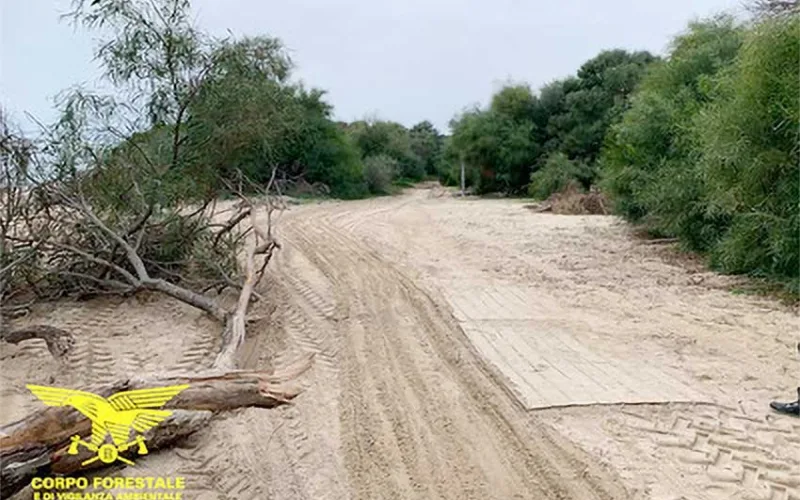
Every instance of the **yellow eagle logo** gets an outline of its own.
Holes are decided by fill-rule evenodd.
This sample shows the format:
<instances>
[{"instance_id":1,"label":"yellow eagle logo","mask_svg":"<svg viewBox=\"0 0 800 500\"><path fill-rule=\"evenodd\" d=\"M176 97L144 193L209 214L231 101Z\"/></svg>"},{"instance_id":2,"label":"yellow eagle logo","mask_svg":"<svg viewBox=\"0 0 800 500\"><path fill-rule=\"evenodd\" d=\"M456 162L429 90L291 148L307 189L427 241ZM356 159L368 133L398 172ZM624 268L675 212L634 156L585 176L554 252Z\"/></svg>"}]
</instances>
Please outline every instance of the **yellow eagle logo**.
<instances>
[{"instance_id":1,"label":"yellow eagle logo","mask_svg":"<svg viewBox=\"0 0 800 500\"><path fill-rule=\"evenodd\" d=\"M143 455L148 453L143 436L135 433L142 433L156 426L170 416L173 412L159 409L190 385L183 385L118 392L107 399L89 392L52 387L33 385L25 385L33 394L48 406L71 406L92 421L92 436L89 442L83 441L79 435L72 436L72 442L67 453L74 455L78 454L78 447L82 446L98 454L94 457L85 461L81 465L88 465L98 460L108 464L118 460L133 466L132 462L119 454L138 444L138 454ZM105 443L106 437L110 434L112 443ZM131 440L131 429L136 436Z\"/></svg>"}]
</instances>

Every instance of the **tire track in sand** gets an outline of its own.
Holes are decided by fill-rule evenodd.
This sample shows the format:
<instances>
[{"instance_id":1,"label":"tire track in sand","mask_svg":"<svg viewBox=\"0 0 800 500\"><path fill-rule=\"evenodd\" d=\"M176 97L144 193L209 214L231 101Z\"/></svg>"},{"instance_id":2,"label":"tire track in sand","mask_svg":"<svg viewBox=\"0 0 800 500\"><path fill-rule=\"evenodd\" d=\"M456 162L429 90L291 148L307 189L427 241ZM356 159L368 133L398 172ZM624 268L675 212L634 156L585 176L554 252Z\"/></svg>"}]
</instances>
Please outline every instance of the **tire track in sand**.
<instances>
[{"instance_id":1,"label":"tire track in sand","mask_svg":"<svg viewBox=\"0 0 800 500\"><path fill-rule=\"evenodd\" d=\"M540 425L528 425L527 417L496 383L476 357L448 312L372 249L334 226L348 224L346 218L337 213L335 223L325 215L316 213L292 222L286 230L288 240L333 283L343 319L334 330L342 344L343 386L340 404L342 444L353 493L356 498L509 498L515 495L526 498L612 498L625 496L623 490L613 485L582 453ZM363 215L354 210L354 218Z\"/></svg>"},{"instance_id":2,"label":"tire track in sand","mask_svg":"<svg viewBox=\"0 0 800 500\"><path fill-rule=\"evenodd\" d=\"M343 488L345 480L338 449L338 427L327 416L337 414L337 397L339 389L339 347L335 339L329 332L333 329L337 315L337 302L327 293L332 286L320 272L287 242L288 251L280 253L275 267L280 289L272 291L281 295L280 321L289 351L301 356L313 355L313 368L304 395L293 404L279 410L274 439L279 442L285 455L280 474L282 479L288 477L288 485L280 489L292 491L291 498L330 499L346 498L347 492Z\"/></svg>"},{"instance_id":3,"label":"tire track in sand","mask_svg":"<svg viewBox=\"0 0 800 500\"><path fill-rule=\"evenodd\" d=\"M708 489L715 489L730 498L748 498L768 500L800 500L800 425L790 418L754 417L732 409L712 406L701 408L684 405L673 405L669 407L652 407L632 408L622 411L615 425L627 435L638 435L651 441L660 452L684 465L688 473L702 474Z\"/></svg>"},{"instance_id":4,"label":"tire track in sand","mask_svg":"<svg viewBox=\"0 0 800 500\"><path fill-rule=\"evenodd\" d=\"M88 303L82 307L75 305L64 307L57 307L57 313L55 317L57 326L71 332L75 339L75 346L72 352L68 357L69 369L67 376L71 384L102 384L112 381L115 376L114 355L108 333L109 328L116 324L116 303L108 301L93 303Z\"/></svg>"},{"instance_id":5,"label":"tire track in sand","mask_svg":"<svg viewBox=\"0 0 800 500\"><path fill-rule=\"evenodd\" d=\"M337 405L339 361L336 341L328 334L336 320L337 305L328 291L330 285L301 255L295 254L291 244L282 239L286 249L276 254L268 281L269 293L268 302L276 305L269 320L248 326L248 350L245 369L264 369L267 361L276 366L288 363L294 358L314 355L314 363L303 395L290 405L273 410L251 409L240 411L214 426L214 436L201 440L196 448L181 452L187 463L186 471L194 495L204 498L249 498L336 499L347 498L346 479L339 459L337 423L329 420L329 415L338 415ZM282 337L281 351L269 352L276 339L268 337ZM225 444L224 460L219 455L219 445L209 446L208 441ZM214 481L206 481L203 477L213 477Z\"/></svg>"}]
</instances>

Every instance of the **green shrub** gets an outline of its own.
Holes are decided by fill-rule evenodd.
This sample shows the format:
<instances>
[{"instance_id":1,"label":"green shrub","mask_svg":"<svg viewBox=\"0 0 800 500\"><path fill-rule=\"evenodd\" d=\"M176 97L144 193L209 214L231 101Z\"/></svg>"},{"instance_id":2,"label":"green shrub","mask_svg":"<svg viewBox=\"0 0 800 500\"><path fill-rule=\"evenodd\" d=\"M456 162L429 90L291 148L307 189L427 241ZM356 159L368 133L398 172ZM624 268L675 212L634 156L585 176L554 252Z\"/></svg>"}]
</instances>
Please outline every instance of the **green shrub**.
<instances>
[{"instance_id":1,"label":"green shrub","mask_svg":"<svg viewBox=\"0 0 800 500\"><path fill-rule=\"evenodd\" d=\"M385 155L368 156L364 161L364 175L368 190L374 194L387 194L390 192L393 180L397 174L399 167L398 163L395 159Z\"/></svg>"},{"instance_id":2,"label":"green shrub","mask_svg":"<svg viewBox=\"0 0 800 500\"><path fill-rule=\"evenodd\" d=\"M800 58L800 14L784 18L766 19L750 29L735 65L718 78L714 102L699 115L695 129L703 154L701 164L707 183L709 210L727 215L732 222L712 254L712 262L723 271L795 279L800 279L800 142L797 137L800 126L800 80L797 75Z\"/></svg>"},{"instance_id":3,"label":"green shrub","mask_svg":"<svg viewBox=\"0 0 800 500\"><path fill-rule=\"evenodd\" d=\"M532 174L528 188L528 195L538 199L546 199L552 194L563 190L571 183L577 182L583 189L587 189L592 179L592 171L586 164L570 160L564 153L553 153L547 159L543 167Z\"/></svg>"},{"instance_id":4,"label":"green shrub","mask_svg":"<svg viewBox=\"0 0 800 500\"><path fill-rule=\"evenodd\" d=\"M689 31L675 40L670 58L650 71L621 122L610 130L602 158L603 187L613 198L616 210L630 220L642 223L651 233L679 237L686 247L709 254L711 266L727 273L746 273L788 283L790 288L800 286L800 110L800 80L796 71L800 55L800 16L795 14L779 18L766 18L745 27L738 26L728 17L691 25Z\"/></svg>"},{"instance_id":5,"label":"green shrub","mask_svg":"<svg viewBox=\"0 0 800 500\"><path fill-rule=\"evenodd\" d=\"M302 164L307 167L307 178L309 182L321 182L329 187L331 195L338 198L347 199L361 198L368 194L368 190L364 178L363 166L357 149L345 134L331 122L327 120L319 120L315 130L309 126L302 145L299 149L298 155Z\"/></svg>"},{"instance_id":6,"label":"green shrub","mask_svg":"<svg viewBox=\"0 0 800 500\"><path fill-rule=\"evenodd\" d=\"M363 159L378 156L385 156L393 159L397 165L394 175L417 181L421 180L425 177L427 157L422 157L428 154L434 155L433 149L438 136L434 129L424 124L415 127L413 134L401 124L387 121L358 121L347 126L348 134L352 141L360 152ZM429 145L432 151L428 152L425 142L429 140L434 142ZM427 138L426 134L433 134Z\"/></svg>"},{"instance_id":7,"label":"green shrub","mask_svg":"<svg viewBox=\"0 0 800 500\"><path fill-rule=\"evenodd\" d=\"M712 78L721 70L731 65L741 44L743 30L729 17L719 17L703 22L692 23L688 31L674 40L669 60L652 65L631 100L631 106L619 123L610 128L601 160L603 190L611 196L616 211L632 221L645 221L656 232L679 236L684 218L692 227L705 212L701 195L703 190L696 185L704 178L696 169L700 153L692 130L696 114L709 102ZM686 219L684 212L687 208L694 214ZM695 230L687 226L685 233L692 234Z\"/></svg>"}]
</instances>

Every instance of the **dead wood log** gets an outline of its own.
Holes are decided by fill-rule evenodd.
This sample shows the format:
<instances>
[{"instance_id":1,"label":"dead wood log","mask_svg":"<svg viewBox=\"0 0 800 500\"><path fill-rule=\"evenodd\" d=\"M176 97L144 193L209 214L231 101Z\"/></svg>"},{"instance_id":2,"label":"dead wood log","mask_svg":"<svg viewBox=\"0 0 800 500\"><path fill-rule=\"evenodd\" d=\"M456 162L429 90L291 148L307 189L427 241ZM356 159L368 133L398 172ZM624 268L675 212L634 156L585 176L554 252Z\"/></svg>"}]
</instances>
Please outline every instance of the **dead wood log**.
<instances>
[{"instance_id":1,"label":"dead wood log","mask_svg":"<svg viewBox=\"0 0 800 500\"><path fill-rule=\"evenodd\" d=\"M55 359L60 359L68 353L74 345L74 339L71 333L57 328L45 325L32 325L32 326L5 332L0 332L0 339L10 343L17 344L23 341L33 339L43 339L46 343L48 349Z\"/></svg>"},{"instance_id":2,"label":"dead wood log","mask_svg":"<svg viewBox=\"0 0 800 500\"><path fill-rule=\"evenodd\" d=\"M646 240L645 239L644 244L649 245L654 245L671 244L676 243L680 241L679 238L658 238L660 239L656 239Z\"/></svg>"},{"instance_id":3,"label":"dead wood log","mask_svg":"<svg viewBox=\"0 0 800 500\"><path fill-rule=\"evenodd\" d=\"M206 426L215 413L247 407L272 408L289 402L301 392L297 379L310 365L310 359L305 359L271 374L263 372L236 371L187 376L178 375L118 381L108 385L87 389L105 398L122 391L185 384L190 386L167 403L163 409L176 410L170 418L145 433L147 447L151 450L165 448ZM84 472L106 465L97 460L91 467L83 467L82 462L93 456L92 452L81 450L76 456L68 453L71 437L77 435L87 440L91 437L91 421L70 407L50 407L0 428L0 481L3 485L0 498L7 498L22 489L36 476Z\"/></svg>"}]
</instances>

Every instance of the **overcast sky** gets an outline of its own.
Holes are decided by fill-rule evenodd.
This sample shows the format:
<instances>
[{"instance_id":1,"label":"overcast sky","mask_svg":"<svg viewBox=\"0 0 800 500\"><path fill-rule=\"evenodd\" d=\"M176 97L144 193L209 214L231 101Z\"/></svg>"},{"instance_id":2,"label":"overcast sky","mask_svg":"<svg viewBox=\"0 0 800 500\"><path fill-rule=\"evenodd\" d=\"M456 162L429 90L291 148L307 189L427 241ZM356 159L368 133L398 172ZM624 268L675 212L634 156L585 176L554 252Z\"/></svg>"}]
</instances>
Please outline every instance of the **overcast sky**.
<instances>
[{"instance_id":1,"label":"overcast sky","mask_svg":"<svg viewBox=\"0 0 800 500\"><path fill-rule=\"evenodd\" d=\"M494 90L507 81L525 81L537 88L551 80L573 74L581 63L605 48L622 48L663 53L671 36L683 30L689 20L726 10L741 13L741 0L281 0L194 0L198 25L214 34L224 35L228 29L237 35L269 34L283 39L297 65L296 76L310 85L326 89L337 118L346 121L372 116L398 121L408 126L427 118L444 130L450 118L470 104L486 103ZM18 122L25 121L24 111L46 122L53 120L52 99L61 90L75 84L95 85L100 71L92 60L93 37L58 20L69 4L69 0L0 0L2 24L0 60L0 94L4 105Z\"/></svg>"}]
</instances>

